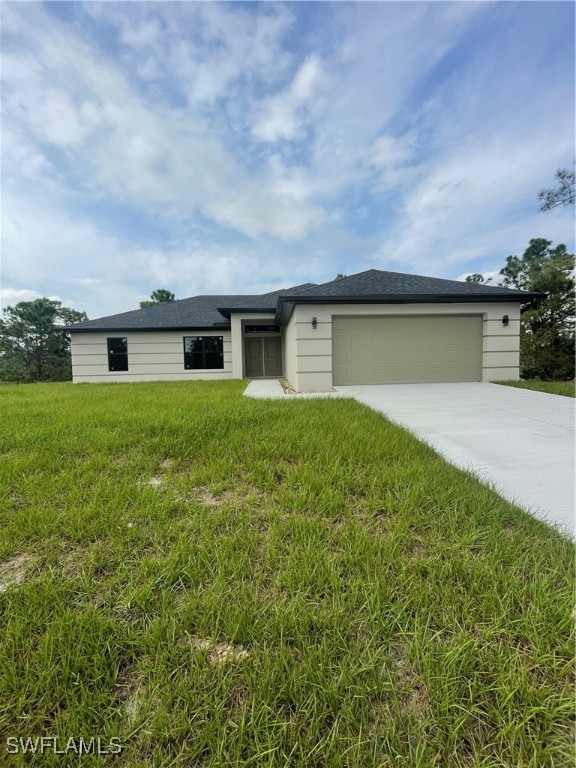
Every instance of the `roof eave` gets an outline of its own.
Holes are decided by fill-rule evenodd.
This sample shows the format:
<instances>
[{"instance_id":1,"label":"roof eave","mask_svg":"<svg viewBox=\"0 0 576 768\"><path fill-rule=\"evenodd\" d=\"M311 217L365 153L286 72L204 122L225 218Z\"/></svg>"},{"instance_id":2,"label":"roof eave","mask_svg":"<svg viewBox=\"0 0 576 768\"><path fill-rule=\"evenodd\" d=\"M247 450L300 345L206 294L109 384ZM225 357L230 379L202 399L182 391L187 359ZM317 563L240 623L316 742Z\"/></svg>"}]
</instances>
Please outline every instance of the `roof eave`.
<instances>
[{"instance_id":1,"label":"roof eave","mask_svg":"<svg viewBox=\"0 0 576 768\"><path fill-rule=\"evenodd\" d=\"M124 333L143 332L174 331L212 330L230 330L230 323L215 323L208 325L163 326L141 327L135 328L125 327L107 327L79 328L72 326L65 327L61 329L67 332L82 333L87 333L112 332L116 333L120 332Z\"/></svg>"},{"instance_id":2,"label":"roof eave","mask_svg":"<svg viewBox=\"0 0 576 768\"><path fill-rule=\"evenodd\" d=\"M218 307L217 310L219 312L225 317L230 318L231 313L268 313L273 314L275 311L275 307L269 307L265 308L259 307L234 307L222 308Z\"/></svg>"}]
</instances>

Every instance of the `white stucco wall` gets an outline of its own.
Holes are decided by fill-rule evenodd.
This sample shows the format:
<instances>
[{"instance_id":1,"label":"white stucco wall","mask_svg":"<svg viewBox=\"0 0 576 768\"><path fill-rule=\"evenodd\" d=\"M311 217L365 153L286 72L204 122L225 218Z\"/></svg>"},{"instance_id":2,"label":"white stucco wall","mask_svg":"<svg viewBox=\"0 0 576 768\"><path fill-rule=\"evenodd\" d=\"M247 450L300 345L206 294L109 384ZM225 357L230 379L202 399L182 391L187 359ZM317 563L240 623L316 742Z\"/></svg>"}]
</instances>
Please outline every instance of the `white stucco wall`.
<instances>
[{"instance_id":1,"label":"white stucco wall","mask_svg":"<svg viewBox=\"0 0 576 768\"><path fill-rule=\"evenodd\" d=\"M131 381L227 379L232 378L232 355L231 334L229 330L194 330L152 332L109 332L71 333L71 350L74 382L127 382ZM183 340L184 336L223 336L224 369L196 370L188 370L184 368L184 353ZM128 372L109 372L108 367L107 338L126 337L128 341Z\"/></svg>"},{"instance_id":2,"label":"white stucco wall","mask_svg":"<svg viewBox=\"0 0 576 768\"><path fill-rule=\"evenodd\" d=\"M283 328L283 353L284 375L289 382L297 381L297 371L296 367L297 363L296 328L296 323L290 323Z\"/></svg>"},{"instance_id":3,"label":"white stucco wall","mask_svg":"<svg viewBox=\"0 0 576 768\"><path fill-rule=\"evenodd\" d=\"M519 378L519 351L520 305L516 303L504 304L398 304L380 305L376 304L332 305L297 305L285 331L285 359L286 377L296 390L302 392L329 391L332 387L332 317L337 316L382 316L463 315L468 314L481 315L483 319L483 360L482 375L484 381ZM509 326L504 326L501 320L504 315L509 315ZM317 317L317 329L312 328L312 317Z\"/></svg>"}]
</instances>

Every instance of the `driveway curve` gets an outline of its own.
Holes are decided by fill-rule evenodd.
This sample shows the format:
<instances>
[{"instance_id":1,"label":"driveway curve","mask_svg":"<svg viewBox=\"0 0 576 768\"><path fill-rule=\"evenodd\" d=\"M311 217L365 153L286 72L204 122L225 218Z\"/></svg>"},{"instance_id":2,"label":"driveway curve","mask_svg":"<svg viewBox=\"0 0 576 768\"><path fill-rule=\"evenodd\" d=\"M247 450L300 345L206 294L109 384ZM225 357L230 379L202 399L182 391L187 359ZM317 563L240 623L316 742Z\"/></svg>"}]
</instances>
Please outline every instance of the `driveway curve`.
<instances>
[{"instance_id":1,"label":"driveway curve","mask_svg":"<svg viewBox=\"0 0 576 768\"><path fill-rule=\"evenodd\" d=\"M479 478L492 484L501 495L539 518L556 525L572 537L576 537L574 459L575 399L488 383L455 383L451 384L406 384L335 387L338 391L348 394L411 431L430 445L456 466L473 471Z\"/></svg>"}]
</instances>

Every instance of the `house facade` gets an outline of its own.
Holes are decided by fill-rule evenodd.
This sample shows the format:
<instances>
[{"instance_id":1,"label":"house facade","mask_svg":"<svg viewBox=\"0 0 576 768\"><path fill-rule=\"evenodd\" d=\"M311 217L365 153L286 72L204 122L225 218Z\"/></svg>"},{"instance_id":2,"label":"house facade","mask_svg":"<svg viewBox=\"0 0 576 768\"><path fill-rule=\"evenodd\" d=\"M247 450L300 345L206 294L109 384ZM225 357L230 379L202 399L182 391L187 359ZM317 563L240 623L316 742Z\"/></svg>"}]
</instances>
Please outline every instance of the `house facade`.
<instances>
[{"instance_id":1,"label":"house facade","mask_svg":"<svg viewBox=\"0 0 576 768\"><path fill-rule=\"evenodd\" d=\"M405 274L371 270L320 285L306 284L258 296L199 296L69 326L74 382L99 382L263 378L286 378L297 392L323 392L336 386L386 383L482 381L519 378L520 306L538 299L542 295L502 288Z\"/></svg>"}]
</instances>

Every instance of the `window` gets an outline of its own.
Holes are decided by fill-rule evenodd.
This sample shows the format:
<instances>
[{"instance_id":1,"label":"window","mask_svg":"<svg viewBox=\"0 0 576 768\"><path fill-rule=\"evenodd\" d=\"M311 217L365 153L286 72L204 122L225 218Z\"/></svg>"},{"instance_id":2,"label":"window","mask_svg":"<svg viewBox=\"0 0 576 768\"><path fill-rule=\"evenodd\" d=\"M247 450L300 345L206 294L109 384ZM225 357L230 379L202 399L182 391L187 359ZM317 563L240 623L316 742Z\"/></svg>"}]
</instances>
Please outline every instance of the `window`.
<instances>
[{"instance_id":1,"label":"window","mask_svg":"<svg viewBox=\"0 0 576 768\"><path fill-rule=\"evenodd\" d=\"M275 325L246 325L244 329L246 334L253 333L278 333L280 330L279 326Z\"/></svg>"},{"instance_id":2,"label":"window","mask_svg":"<svg viewBox=\"0 0 576 768\"><path fill-rule=\"evenodd\" d=\"M223 336L190 336L184 338L184 365L185 369L221 369L224 367L223 360Z\"/></svg>"},{"instance_id":3,"label":"window","mask_svg":"<svg viewBox=\"0 0 576 768\"><path fill-rule=\"evenodd\" d=\"M108 361L109 371L115 372L118 371L128 371L128 352L127 337L113 337L107 339L108 357Z\"/></svg>"}]
</instances>

